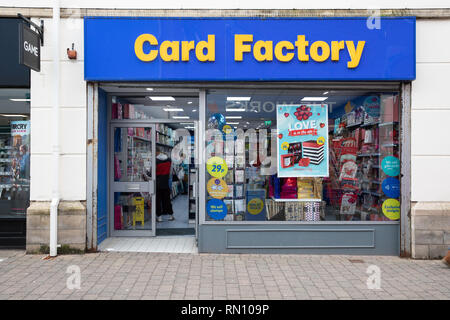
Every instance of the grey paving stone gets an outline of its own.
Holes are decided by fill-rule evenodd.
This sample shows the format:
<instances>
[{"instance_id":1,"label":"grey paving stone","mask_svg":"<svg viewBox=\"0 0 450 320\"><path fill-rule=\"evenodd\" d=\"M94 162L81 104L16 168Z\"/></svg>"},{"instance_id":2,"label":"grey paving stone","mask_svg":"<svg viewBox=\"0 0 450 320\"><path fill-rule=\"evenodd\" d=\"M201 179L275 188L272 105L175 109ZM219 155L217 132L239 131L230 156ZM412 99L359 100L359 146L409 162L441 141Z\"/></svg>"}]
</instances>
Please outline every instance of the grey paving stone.
<instances>
[{"instance_id":1,"label":"grey paving stone","mask_svg":"<svg viewBox=\"0 0 450 320\"><path fill-rule=\"evenodd\" d=\"M0 299L107 299L121 300L128 299L138 300L173 299L293 299L301 300L324 299L450 299L450 269L439 261L415 260L381 256L359 257L365 264L354 264L350 262L351 256L276 255L241 254L237 255L144 253L130 253L106 252L82 255L59 256L55 259L44 261L40 255L26 255L20 251L16 251L13 256L10 252L0 250L0 257L8 257L0 265ZM71 290L66 287L67 276L66 270L69 265L78 265L81 269L81 290ZM367 278L366 269L371 263L381 268L381 290L371 290L367 288Z\"/></svg>"}]
</instances>

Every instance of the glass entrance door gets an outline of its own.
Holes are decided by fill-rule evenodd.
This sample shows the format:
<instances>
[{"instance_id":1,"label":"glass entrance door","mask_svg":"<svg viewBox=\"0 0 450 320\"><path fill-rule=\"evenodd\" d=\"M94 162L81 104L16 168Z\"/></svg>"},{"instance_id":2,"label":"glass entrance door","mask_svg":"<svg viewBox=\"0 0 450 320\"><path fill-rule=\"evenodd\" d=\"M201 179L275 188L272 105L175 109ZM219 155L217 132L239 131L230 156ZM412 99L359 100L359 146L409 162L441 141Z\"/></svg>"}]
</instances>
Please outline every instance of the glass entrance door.
<instances>
[{"instance_id":1,"label":"glass entrance door","mask_svg":"<svg viewBox=\"0 0 450 320\"><path fill-rule=\"evenodd\" d=\"M155 176L155 124L130 124L111 124L111 144L109 177L110 181L109 199L110 203L110 228L112 236L155 236Z\"/></svg>"}]
</instances>

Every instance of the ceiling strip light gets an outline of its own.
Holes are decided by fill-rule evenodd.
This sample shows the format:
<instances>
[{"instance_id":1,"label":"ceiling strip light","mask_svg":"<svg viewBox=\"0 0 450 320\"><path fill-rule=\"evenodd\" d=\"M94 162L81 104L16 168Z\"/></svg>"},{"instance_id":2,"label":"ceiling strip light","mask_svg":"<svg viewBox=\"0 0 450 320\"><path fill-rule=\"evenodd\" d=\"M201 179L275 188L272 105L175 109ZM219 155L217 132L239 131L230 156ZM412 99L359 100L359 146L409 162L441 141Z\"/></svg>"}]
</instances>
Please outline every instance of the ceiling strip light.
<instances>
[{"instance_id":1,"label":"ceiling strip light","mask_svg":"<svg viewBox=\"0 0 450 320\"><path fill-rule=\"evenodd\" d=\"M229 119L242 119L242 116L227 116L224 118Z\"/></svg>"},{"instance_id":2,"label":"ceiling strip light","mask_svg":"<svg viewBox=\"0 0 450 320\"><path fill-rule=\"evenodd\" d=\"M250 101L251 99L251 97L227 97L227 101Z\"/></svg>"},{"instance_id":3,"label":"ceiling strip light","mask_svg":"<svg viewBox=\"0 0 450 320\"><path fill-rule=\"evenodd\" d=\"M305 97L300 100L302 101L323 101L329 98L327 97Z\"/></svg>"},{"instance_id":4,"label":"ceiling strip light","mask_svg":"<svg viewBox=\"0 0 450 320\"><path fill-rule=\"evenodd\" d=\"M182 108L163 108L164 111L171 112L182 112L185 110Z\"/></svg>"},{"instance_id":5,"label":"ceiling strip light","mask_svg":"<svg viewBox=\"0 0 450 320\"><path fill-rule=\"evenodd\" d=\"M28 115L14 114L0 114L0 116L7 117L28 117Z\"/></svg>"},{"instance_id":6,"label":"ceiling strip light","mask_svg":"<svg viewBox=\"0 0 450 320\"><path fill-rule=\"evenodd\" d=\"M247 110L244 108L226 108L226 112L244 112Z\"/></svg>"},{"instance_id":7,"label":"ceiling strip light","mask_svg":"<svg viewBox=\"0 0 450 320\"><path fill-rule=\"evenodd\" d=\"M30 102L30 99L16 98L12 98L8 100L11 100L9 101L20 102Z\"/></svg>"},{"instance_id":8,"label":"ceiling strip light","mask_svg":"<svg viewBox=\"0 0 450 320\"><path fill-rule=\"evenodd\" d=\"M171 96L149 96L149 98L153 101L175 101L175 98Z\"/></svg>"}]
</instances>

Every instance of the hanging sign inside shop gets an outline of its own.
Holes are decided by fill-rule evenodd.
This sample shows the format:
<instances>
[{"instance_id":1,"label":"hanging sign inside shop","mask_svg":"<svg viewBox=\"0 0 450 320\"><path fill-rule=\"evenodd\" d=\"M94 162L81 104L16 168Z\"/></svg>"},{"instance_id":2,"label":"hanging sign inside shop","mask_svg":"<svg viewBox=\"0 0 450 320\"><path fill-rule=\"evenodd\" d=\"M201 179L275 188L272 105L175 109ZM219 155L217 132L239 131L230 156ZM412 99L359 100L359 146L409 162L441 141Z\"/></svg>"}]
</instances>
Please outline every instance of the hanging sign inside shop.
<instances>
[{"instance_id":1,"label":"hanging sign inside shop","mask_svg":"<svg viewBox=\"0 0 450 320\"><path fill-rule=\"evenodd\" d=\"M380 100L378 96L370 96L365 99L363 104L364 110L368 115L374 118L376 118L380 116Z\"/></svg>"},{"instance_id":2,"label":"hanging sign inside shop","mask_svg":"<svg viewBox=\"0 0 450 320\"><path fill-rule=\"evenodd\" d=\"M224 180L217 178L212 178L208 181L207 185L207 189L208 193L211 197L219 199L223 199L227 194L229 190L228 191L228 186L225 182Z\"/></svg>"},{"instance_id":3,"label":"hanging sign inside shop","mask_svg":"<svg viewBox=\"0 0 450 320\"><path fill-rule=\"evenodd\" d=\"M146 81L151 80L244 81L291 80L413 80L415 76L415 17L381 17L382 30L367 29L367 18L272 18L134 18L85 17L85 80L97 80ZM106 48L114 48L105 54Z\"/></svg>"},{"instance_id":4,"label":"hanging sign inside shop","mask_svg":"<svg viewBox=\"0 0 450 320\"><path fill-rule=\"evenodd\" d=\"M278 177L328 177L328 108L326 104L306 104L304 105L277 105L277 113L278 145L277 149L278 167Z\"/></svg>"}]
</instances>

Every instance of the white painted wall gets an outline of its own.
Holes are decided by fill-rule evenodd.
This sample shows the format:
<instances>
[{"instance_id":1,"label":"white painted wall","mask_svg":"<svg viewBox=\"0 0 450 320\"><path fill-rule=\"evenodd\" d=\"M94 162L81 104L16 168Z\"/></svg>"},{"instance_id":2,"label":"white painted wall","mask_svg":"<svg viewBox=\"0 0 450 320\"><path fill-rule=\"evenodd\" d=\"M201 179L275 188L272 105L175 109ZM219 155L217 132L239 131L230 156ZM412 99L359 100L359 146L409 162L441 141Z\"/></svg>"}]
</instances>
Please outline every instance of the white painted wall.
<instances>
[{"instance_id":1,"label":"white painted wall","mask_svg":"<svg viewBox=\"0 0 450 320\"><path fill-rule=\"evenodd\" d=\"M417 52L417 78L412 84L412 110L411 123L412 129L411 140L412 156L411 160L412 172L412 201L450 201L450 72L450 42L444 39L450 38L450 20L417 20L416 48Z\"/></svg>"},{"instance_id":2,"label":"white painted wall","mask_svg":"<svg viewBox=\"0 0 450 320\"><path fill-rule=\"evenodd\" d=\"M172 0L158 1L136 0L60 0L61 8L107 8L130 9L331 9L329 8L338 9L392 8L394 9L403 8L450 8L450 1L446 0L344 0L339 1L327 0L304 1L294 0L234 0L222 1L200 0ZM0 6L31 7L52 7L52 0L0 0Z\"/></svg>"},{"instance_id":3,"label":"white painted wall","mask_svg":"<svg viewBox=\"0 0 450 320\"><path fill-rule=\"evenodd\" d=\"M60 54L61 89L60 100L60 133L61 153L60 192L62 200L86 200L86 84L84 77L83 19L61 19L60 39L61 43ZM53 87L52 64L52 26L51 19L45 19L45 41L41 53L41 73L31 72L31 169L31 200L51 200L52 173L52 126L57 124L51 123L52 115L52 91ZM78 60L68 60L66 50L70 47L73 42L78 53Z\"/></svg>"}]
</instances>

